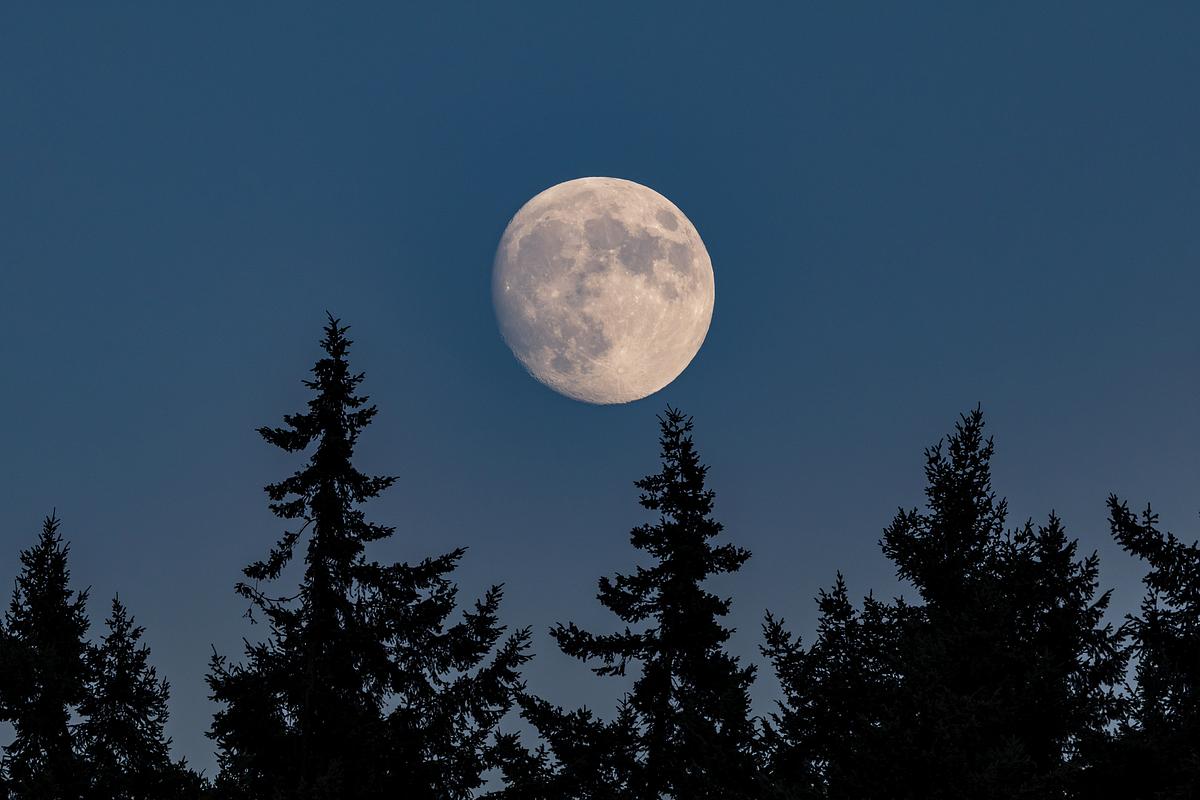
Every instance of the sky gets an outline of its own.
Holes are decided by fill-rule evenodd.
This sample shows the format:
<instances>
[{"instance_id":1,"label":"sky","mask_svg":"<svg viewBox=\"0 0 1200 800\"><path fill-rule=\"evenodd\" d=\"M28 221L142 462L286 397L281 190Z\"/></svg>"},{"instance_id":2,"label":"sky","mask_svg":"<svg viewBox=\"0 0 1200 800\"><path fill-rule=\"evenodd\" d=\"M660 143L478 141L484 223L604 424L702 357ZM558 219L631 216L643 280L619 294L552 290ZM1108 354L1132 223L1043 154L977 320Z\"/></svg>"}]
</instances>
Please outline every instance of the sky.
<instances>
[{"instance_id":1,"label":"sky","mask_svg":"<svg viewBox=\"0 0 1200 800\"><path fill-rule=\"evenodd\" d=\"M1098 549L1116 620L1139 601L1141 568L1110 542L1103 503L1110 491L1160 510L1165 525L1190 541L1200 535L1200 329L1195 312L1200 289L1200 7L1190 3L844 4L560 3L288 4L3 4L0 23L0 580L11 581L45 514L56 508L97 627L116 592L144 627L155 665L172 684L170 731L178 754L213 772L205 669L212 651L238 656L242 637L257 638L232 585L280 534L261 489L299 466L261 441L254 430L302 408L326 310L352 325L353 359L381 413L360 442L360 467L400 478L369 513L398 531L373 557L414 560L462 545L470 549L457 575L464 601L503 581L505 623L536 630L528 687L557 702L609 711L620 687L554 650L546 628L559 620L611 631L617 623L594 599L596 578L637 564L627 531L645 520L632 481L657 469L656 415L669 403L690 412L728 538L755 553L742 572L714 583L734 599L732 649L755 664L764 609L783 615L806 639L815 622L814 596L842 570L853 593L907 594L877 544L896 510L923 502L922 450L950 430L958 414L981 404L996 440L995 483L1018 523L1057 510L1085 553ZM564 180L598 174L650 185L680 207L705 238L716 279L712 329L689 369L658 394L627 405L594 407L555 394L526 375L498 335L489 293L493 253L508 219L535 193ZM777 687L765 669L755 689L755 711L769 712Z\"/></svg>"}]
</instances>

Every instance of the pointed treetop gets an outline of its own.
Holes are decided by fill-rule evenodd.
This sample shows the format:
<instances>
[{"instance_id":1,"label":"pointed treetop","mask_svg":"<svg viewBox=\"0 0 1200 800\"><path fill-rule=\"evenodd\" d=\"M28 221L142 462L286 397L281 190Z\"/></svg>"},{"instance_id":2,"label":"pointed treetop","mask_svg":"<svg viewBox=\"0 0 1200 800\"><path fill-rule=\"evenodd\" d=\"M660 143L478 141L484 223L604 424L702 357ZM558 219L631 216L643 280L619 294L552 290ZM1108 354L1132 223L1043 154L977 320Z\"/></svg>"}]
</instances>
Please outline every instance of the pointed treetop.
<instances>
[{"instance_id":1,"label":"pointed treetop","mask_svg":"<svg viewBox=\"0 0 1200 800\"><path fill-rule=\"evenodd\" d=\"M310 528L310 564L331 557L343 565L359 558L362 543L389 537L394 528L366 522L357 505L375 497L394 483L396 477L363 475L351 463L360 432L372 422L378 407L368 404L369 397L355 393L365 374L351 373L347 355L352 341L344 335L350 328L328 313L321 345L325 355L312 368L313 379L302 382L315 393L307 402L307 412L284 415L284 427L261 426L257 432L269 443L287 452L303 451L316 445L306 465L284 480L265 487L272 511L281 518L303 520L299 528L285 531L265 559L245 567L244 574L253 581L274 580L291 560L301 535ZM238 584L238 591L256 603L266 597L248 584Z\"/></svg>"},{"instance_id":2,"label":"pointed treetop","mask_svg":"<svg viewBox=\"0 0 1200 800\"><path fill-rule=\"evenodd\" d=\"M961 584L984 559L985 553L1003 532L1007 516L1007 501L997 496L992 487L990 463L994 452L993 439L984 437L984 414L979 406L959 418L952 436L925 450L927 507L925 511L901 510L883 534L882 551L896 564L898 576L913 583L927 599L936 602L946 599L943 594Z\"/></svg>"}]
</instances>

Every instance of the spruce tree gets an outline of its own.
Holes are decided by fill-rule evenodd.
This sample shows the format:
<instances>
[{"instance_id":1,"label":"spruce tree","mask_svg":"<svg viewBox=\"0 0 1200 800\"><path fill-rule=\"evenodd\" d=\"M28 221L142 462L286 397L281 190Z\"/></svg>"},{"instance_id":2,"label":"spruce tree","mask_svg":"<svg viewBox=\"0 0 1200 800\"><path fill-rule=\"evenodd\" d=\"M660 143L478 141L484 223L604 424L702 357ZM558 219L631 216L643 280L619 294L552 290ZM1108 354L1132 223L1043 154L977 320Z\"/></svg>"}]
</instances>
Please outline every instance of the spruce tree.
<instances>
[{"instance_id":1,"label":"spruce tree","mask_svg":"<svg viewBox=\"0 0 1200 800\"><path fill-rule=\"evenodd\" d=\"M321 345L324 352L305 384L314 393L304 412L284 416L284 427L264 427L258 431L269 444L289 453L309 452L307 463L291 476L266 488L274 514L292 523L265 559L249 565L237 589L268 628L267 640L246 645L245 664L232 664L214 653L209 679L213 699L221 704L209 733L219 747L219 787L227 796L263 799L464 798L480 785L491 758L491 737L498 721L510 708L529 634L523 630L499 644L504 631L497 618L501 589L494 587L454 625L447 622L456 605L456 588L449 576L464 553L461 549L416 563L381 564L366 558L366 546L393 535L394 528L368 521L361 506L394 484L395 477L365 475L352 465L358 438L377 412L358 391L364 375L349 370L347 328L330 316ZM270 596L262 584L278 580L306 536L299 590L287 597Z\"/></svg>"},{"instance_id":2,"label":"spruce tree","mask_svg":"<svg viewBox=\"0 0 1200 800\"><path fill-rule=\"evenodd\" d=\"M504 773L504 788L487 796L499 800L561 800L572 798L586 798L590 800L631 800L638 797L639 743L637 732L637 717L627 697L621 701L616 718L609 722L597 719L588 708L567 712L541 699L523 692L519 699L523 716L539 733L544 743L531 753L522 746L516 733L499 736L498 761Z\"/></svg>"},{"instance_id":3,"label":"spruce tree","mask_svg":"<svg viewBox=\"0 0 1200 800\"><path fill-rule=\"evenodd\" d=\"M86 610L87 590L77 592L70 588L69 545L62 540L56 515L45 519L37 544L20 554L21 570L5 617L0 665L0 715L13 726L14 739L5 747L2 765L8 790L14 800L80 800L86 789L87 771L78 751L72 720L87 693L88 672L86 635L89 625Z\"/></svg>"},{"instance_id":4,"label":"spruce tree","mask_svg":"<svg viewBox=\"0 0 1200 800\"><path fill-rule=\"evenodd\" d=\"M1107 592L1098 595L1098 557L1076 558L1077 542L1069 541L1057 516L1035 528L1030 522L1012 532L1006 528L1007 503L992 490L990 463L995 445L983 436L984 418L978 409L961 419L944 452L940 446L927 451L928 512L900 512L884 536L884 552L897 564L899 575L916 586L924 601L923 620L902 643L902 715L894 724L897 752L904 754L906 782L914 797L1046 797L1066 792L1077 781L1075 754L1082 744L1097 738L1119 712L1112 688L1125 667L1118 635L1102 621L1110 597Z\"/></svg>"},{"instance_id":5,"label":"spruce tree","mask_svg":"<svg viewBox=\"0 0 1200 800\"><path fill-rule=\"evenodd\" d=\"M164 734L169 690L167 682L158 678L155 668L149 664L149 647L141 641L145 629L136 625L118 598L113 597L111 614L106 621L107 632L91 655L91 684L89 694L79 706L83 719L79 729L81 749L90 774L89 797L98 800L153 800L180 796L187 780L185 765L171 762L169 751L170 743Z\"/></svg>"},{"instance_id":6,"label":"spruce tree","mask_svg":"<svg viewBox=\"0 0 1200 800\"><path fill-rule=\"evenodd\" d=\"M601 676L623 675L634 664L640 671L619 717L612 723L596 723L587 712L570 713L528 697L523 702L523 714L545 740L542 762L524 763L526 772L542 767L541 786L552 785L560 797L686 798L690 800L746 798L757 795L753 725L749 713L748 691L755 669L743 666L724 649L731 631L720 623L731 603L703 589L709 576L737 571L749 557L748 551L730 544L714 544L723 526L711 517L715 493L705 487L707 468L700 461L691 436L693 420L670 407L660 419L661 470L637 482L642 507L658 515L657 521L633 528L629 541L650 556L651 562L632 573L600 578L598 600L630 628L614 634L593 634L571 623L554 627L550 633L565 654L595 665L592 671Z\"/></svg>"},{"instance_id":7,"label":"spruce tree","mask_svg":"<svg viewBox=\"0 0 1200 800\"><path fill-rule=\"evenodd\" d=\"M18 652L18 643L7 631L4 618L0 616L0 723L9 723L13 715L10 709L14 694L23 659ZM12 797L7 767L2 758L0 758L0 800L8 800Z\"/></svg>"},{"instance_id":8,"label":"spruce tree","mask_svg":"<svg viewBox=\"0 0 1200 800\"><path fill-rule=\"evenodd\" d=\"M1123 702L1118 693L1129 661L1123 634L1105 621L1112 591L1099 592L1099 558L1096 551L1080 558L1077 540L1068 539L1062 520L1053 511L1044 525L1026 524L1006 536L996 555L995 579L1008 606L1007 614L1014 637L1001 650L1009 680L1015 687L1015 724L1021 744L1031 758L1041 796L1079 792L1089 765L1086 755L1107 738L1111 726L1122 716Z\"/></svg>"},{"instance_id":9,"label":"spruce tree","mask_svg":"<svg viewBox=\"0 0 1200 800\"><path fill-rule=\"evenodd\" d=\"M843 576L839 573L832 589L818 593L819 623L814 643L805 649L799 637L787 632L784 621L768 613L764 627L764 654L769 658L784 694L777 711L764 723L761 742L766 779L777 798L833 798L843 800L889 796L895 778L885 766L891 759L890 744L882 734L889 707L895 702L899 683L898 647L904 632L920 618L920 611L902 602L884 603L868 595L859 611L851 603Z\"/></svg>"},{"instance_id":10,"label":"spruce tree","mask_svg":"<svg viewBox=\"0 0 1200 800\"><path fill-rule=\"evenodd\" d=\"M1094 773L1088 787L1096 797L1105 794L1133 799L1178 800L1200 796L1200 542L1186 543L1173 534L1159 529L1159 518L1149 506L1138 516L1114 495L1108 498L1111 532L1121 547L1146 563L1148 571L1143 580L1147 591L1138 614L1128 616L1128 626L1136 659L1136 684L1131 696L1129 713L1112 741L1094 755Z\"/></svg>"},{"instance_id":11,"label":"spruce tree","mask_svg":"<svg viewBox=\"0 0 1200 800\"><path fill-rule=\"evenodd\" d=\"M897 603L875 612L869 600L858 620L838 591L823 604L823 628L814 647L798 656L779 649L780 633L771 636L785 663L802 665L781 674L788 698L783 719L800 721L774 743L776 771L786 775L780 763L800 773L799 790L815 789L818 796L872 798L1038 798L1062 796L1079 786L1084 762L1079 753L1101 739L1121 709L1114 689L1126 664L1119 633L1103 622L1109 594L1097 594L1098 564L1096 554L1081 559L1055 515L1044 525L1007 529L1007 504L993 492L990 465L994 444L983 436L983 416L979 409L961 419L949 441L926 451L927 510L901 510L883 536L883 550L897 566L899 576L915 587L923 603L910 607ZM880 626L890 617L899 622L890 638Z\"/></svg>"}]
</instances>

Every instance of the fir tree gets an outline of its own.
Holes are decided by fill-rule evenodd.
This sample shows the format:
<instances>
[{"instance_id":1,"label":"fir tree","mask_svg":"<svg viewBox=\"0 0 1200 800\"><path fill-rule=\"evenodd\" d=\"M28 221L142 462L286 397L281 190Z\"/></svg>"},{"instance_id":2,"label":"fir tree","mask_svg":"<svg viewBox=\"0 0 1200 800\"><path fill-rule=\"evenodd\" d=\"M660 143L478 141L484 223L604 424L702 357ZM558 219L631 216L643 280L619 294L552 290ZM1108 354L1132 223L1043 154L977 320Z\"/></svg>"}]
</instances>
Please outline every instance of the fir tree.
<instances>
[{"instance_id":1,"label":"fir tree","mask_svg":"<svg viewBox=\"0 0 1200 800\"><path fill-rule=\"evenodd\" d=\"M1123 634L1104 621L1112 592L1099 592L1099 560L1097 552L1079 558L1077 540L1068 539L1060 518L1052 512L1046 524L1034 527L1030 522L1007 535L995 553L994 579L1005 602L1007 616L1003 624L1013 637L995 649L1014 696L1012 721L1021 745L1030 757L1041 796L1077 792L1084 779L1088 753L1105 740L1114 722L1122 717L1123 703L1117 690L1122 683L1128 661Z\"/></svg>"},{"instance_id":2,"label":"fir tree","mask_svg":"<svg viewBox=\"0 0 1200 800\"><path fill-rule=\"evenodd\" d=\"M1114 495L1108 498L1111 532L1121 547L1145 562L1149 569L1143 580L1147 590L1139 613L1127 619L1136 658L1136 687L1131 695L1130 711L1113 740L1094 754L1094 773L1088 787L1096 795L1135 799L1178 800L1200 796L1200 543L1187 544L1172 533L1159 530L1159 519L1149 506L1138 516Z\"/></svg>"},{"instance_id":3,"label":"fir tree","mask_svg":"<svg viewBox=\"0 0 1200 800\"><path fill-rule=\"evenodd\" d=\"M264 560L249 565L238 591L270 628L267 641L247 645L245 664L231 664L214 653L209 680L213 699L221 704L209 735L219 744L220 788L230 797L265 798L463 798L479 786L492 757L490 738L499 719L510 708L529 634L525 630L499 644L504 632L497 618L501 590L495 586L457 624L446 623L456 604L456 589L449 576L464 553L461 549L415 564L382 564L366 559L366 546L391 536L394 528L367 521L361 506L395 483L395 478L362 474L351 463L358 438L377 413L357 391L364 375L350 372L346 328L330 316L321 345L325 353L305 385L314 392L305 412L284 416L285 427L259 429L266 442L289 453L311 451L307 463L292 476L266 488L275 515L294 523ZM278 579L307 533L299 591L289 597L271 597L260 585Z\"/></svg>"},{"instance_id":4,"label":"fir tree","mask_svg":"<svg viewBox=\"0 0 1200 800\"><path fill-rule=\"evenodd\" d=\"M553 786L560 797L719 798L726 800L757 796L753 724L749 715L748 689L754 677L754 667L744 667L724 650L731 631L720 623L731 604L702 588L708 576L738 571L750 553L730 544L713 544L723 527L711 517L715 494L705 486L707 467L701 464L691 436L692 420L670 407L660 419L662 470L637 482L642 507L659 515L658 521L633 528L630 543L651 556L651 565L599 581L599 601L629 627L616 634L592 634L572 624L558 625L550 632L564 653L595 665L592 670L601 676L624 675L633 663L641 669L621 714L614 723L596 723L587 712L569 713L528 697L523 703L524 717L540 731L548 749L522 767L536 774L541 767L541 784Z\"/></svg>"},{"instance_id":5,"label":"fir tree","mask_svg":"<svg viewBox=\"0 0 1200 800\"><path fill-rule=\"evenodd\" d=\"M523 716L538 731L544 742L532 753L521 746L518 735L506 734L499 737L498 763L502 766L506 788L488 796L500 800L563 800L567 798L586 798L590 800L631 800L638 797L635 781L639 765L639 746L636 714L627 698L621 701L616 719L610 722L597 719L590 710L583 709L567 712L541 699L523 693L519 699Z\"/></svg>"},{"instance_id":6,"label":"fir tree","mask_svg":"<svg viewBox=\"0 0 1200 800\"><path fill-rule=\"evenodd\" d=\"M927 510L900 511L884 535L883 549L924 602L918 606L865 604L862 614L853 613L840 588L822 600L822 629L813 649L789 653L779 631L768 632L787 695L782 727L773 744L775 771L786 776L788 768L799 773L798 790L829 797L888 798L1038 798L1062 796L1080 784L1083 750L1102 738L1121 708L1114 690L1126 664L1118 632L1102 622L1109 594L1097 595L1098 563L1096 555L1081 559L1055 515L1044 525L1006 529L1007 505L992 490L990 464L994 444L983 436L983 416L978 410L962 418L950 440L926 451Z\"/></svg>"},{"instance_id":7,"label":"fir tree","mask_svg":"<svg viewBox=\"0 0 1200 800\"><path fill-rule=\"evenodd\" d=\"M107 632L91 655L91 684L89 693L79 708L84 718L79 730L82 753L90 775L89 797L99 800L156 800L180 795L187 780L185 766L171 762L169 751L170 741L164 736L169 690L167 682L158 678L155 668L149 664L149 648L141 639L145 629L136 625L119 599L114 597L111 614L106 622Z\"/></svg>"},{"instance_id":8,"label":"fir tree","mask_svg":"<svg viewBox=\"0 0 1200 800\"><path fill-rule=\"evenodd\" d=\"M1098 738L1119 711L1112 687L1125 668L1118 635L1102 621L1109 599L1108 592L1097 596L1098 556L1079 560L1057 517L1036 528L1029 522L1015 531L1006 530L1007 504L992 489L990 464L995 445L983 436L983 415L978 409L961 419L945 451L939 446L927 451L928 512L901 512L884 534L884 551L897 565L900 576L915 585L924 601L922 622L901 643L902 715L894 722L895 739L912 797L1046 797L1067 792L1077 779L1075 755L1082 743Z\"/></svg>"},{"instance_id":9,"label":"fir tree","mask_svg":"<svg viewBox=\"0 0 1200 800\"><path fill-rule=\"evenodd\" d=\"M87 591L76 592L70 588L69 545L62 540L56 515L46 518L37 544L20 554L21 568L5 620L0 661L0 715L13 726L14 739L4 747L3 770L9 793L16 800L79 800L86 788L87 770L78 753L72 718L86 697L88 676L86 635L89 625L86 613Z\"/></svg>"},{"instance_id":10,"label":"fir tree","mask_svg":"<svg viewBox=\"0 0 1200 800\"><path fill-rule=\"evenodd\" d=\"M765 774L775 796L787 798L834 798L846 800L889 796L894 778L883 766L890 760L889 743L882 735L888 709L899 693L899 643L904 632L920 618L920 611L900 601L888 604L867 596L861 611L855 610L840 572L832 589L820 591L818 601L820 616L816 638L808 649L786 630L784 621L768 613L764 626L765 654L771 662L784 695L777 710L763 726L761 747L765 757Z\"/></svg>"}]
</instances>

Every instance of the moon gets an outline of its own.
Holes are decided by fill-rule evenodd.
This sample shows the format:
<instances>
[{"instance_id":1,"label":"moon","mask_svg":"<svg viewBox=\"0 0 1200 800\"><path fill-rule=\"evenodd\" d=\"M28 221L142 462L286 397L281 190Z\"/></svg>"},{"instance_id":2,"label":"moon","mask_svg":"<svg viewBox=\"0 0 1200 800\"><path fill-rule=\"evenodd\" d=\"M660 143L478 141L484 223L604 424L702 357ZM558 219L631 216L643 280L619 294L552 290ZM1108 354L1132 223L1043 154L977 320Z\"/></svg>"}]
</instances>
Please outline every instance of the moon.
<instances>
[{"instance_id":1,"label":"moon","mask_svg":"<svg viewBox=\"0 0 1200 800\"><path fill-rule=\"evenodd\" d=\"M697 354L710 326L716 289L710 257L695 227L673 203L646 186L618 178L588 177L557 184L530 199L509 222L496 251L492 275L493 303L502 336L518 360L535 379L567 397L594 404L628 403L655 393L677 378Z\"/></svg>"}]
</instances>

